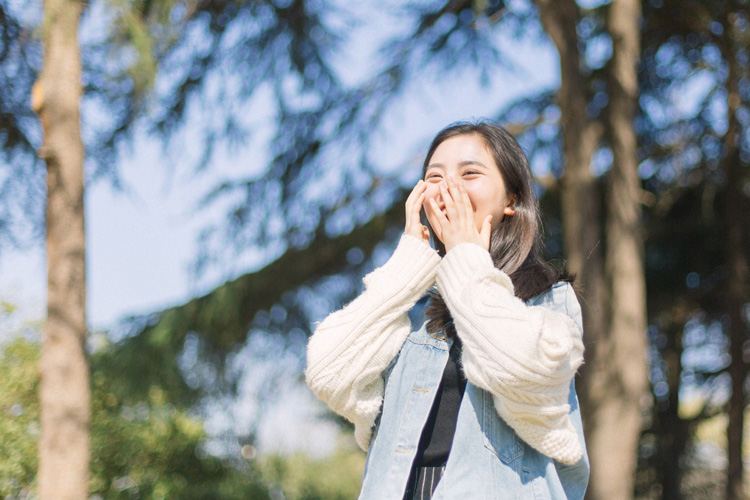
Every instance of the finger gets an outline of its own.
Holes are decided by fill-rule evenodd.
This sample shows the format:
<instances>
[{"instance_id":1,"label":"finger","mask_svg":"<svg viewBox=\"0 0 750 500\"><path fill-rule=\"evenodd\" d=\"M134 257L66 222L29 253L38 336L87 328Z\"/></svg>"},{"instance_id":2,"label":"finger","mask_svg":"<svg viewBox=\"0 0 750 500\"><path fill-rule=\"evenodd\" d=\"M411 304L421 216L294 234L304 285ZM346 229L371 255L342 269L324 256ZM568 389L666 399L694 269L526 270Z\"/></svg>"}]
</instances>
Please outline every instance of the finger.
<instances>
[{"instance_id":1,"label":"finger","mask_svg":"<svg viewBox=\"0 0 750 500\"><path fill-rule=\"evenodd\" d=\"M473 208L467 191L463 181L459 181L458 186L459 195L462 202L464 215L468 221L472 221L474 217Z\"/></svg>"},{"instance_id":2,"label":"finger","mask_svg":"<svg viewBox=\"0 0 750 500\"><path fill-rule=\"evenodd\" d=\"M473 225L473 214L469 205L468 212L467 210L466 201L463 196L458 182L457 182L451 177L448 184L448 189L455 206L456 214L453 220L459 227L468 227Z\"/></svg>"},{"instance_id":3,"label":"finger","mask_svg":"<svg viewBox=\"0 0 750 500\"><path fill-rule=\"evenodd\" d=\"M415 235L419 233L418 229L421 225L421 221L420 212L425 201L426 193L422 192L424 193L420 194L416 201L412 207L412 211L410 215L410 219L411 225L413 225L415 229Z\"/></svg>"},{"instance_id":4,"label":"finger","mask_svg":"<svg viewBox=\"0 0 750 500\"><path fill-rule=\"evenodd\" d=\"M448 221L456 221L458 217L457 209L453 197L452 197L448 188L447 182L443 181L440 185L440 190L442 199L445 206L446 215Z\"/></svg>"},{"instance_id":5,"label":"finger","mask_svg":"<svg viewBox=\"0 0 750 500\"><path fill-rule=\"evenodd\" d=\"M481 227L480 236L483 243L484 248L489 250L489 245L491 236L492 224L491 226L493 215L488 215L484 220Z\"/></svg>"},{"instance_id":6,"label":"finger","mask_svg":"<svg viewBox=\"0 0 750 500\"><path fill-rule=\"evenodd\" d=\"M426 196L426 193L423 192L417 196L416 199L412 200L407 208L406 215L414 220L418 220L420 212Z\"/></svg>"},{"instance_id":7,"label":"finger","mask_svg":"<svg viewBox=\"0 0 750 500\"><path fill-rule=\"evenodd\" d=\"M433 231L438 238L441 238L441 231L440 224L434 214L434 208L433 210L431 199L425 206L425 214L428 222Z\"/></svg>"},{"instance_id":8,"label":"finger","mask_svg":"<svg viewBox=\"0 0 750 500\"><path fill-rule=\"evenodd\" d=\"M421 208L426 190L426 185L423 180L420 180L412 190L405 204L405 215L406 221L405 228L407 232L411 232L413 225L419 221L419 211Z\"/></svg>"},{"instance_id":9,"label":"finger","mask_svg":"<svg viewBox=\"0 0 750 500\"><path fill-rule=\"evenodd\" d=\"M435 221L440 226L448 223L448 219L446 215L440 208L435 198L431 198L428 203L425 207L426 208L425 212L431 224Z\"/></svg>"},{"instance_id":10,"label":"finger","mask_svg":"<svg viewBox=\"0 0 750 500\"><path fill-rule=\"evenodd\" d=\"M452 198L457 205L462 202L462 198L459 186L457 182L451 177L448 181L448 190Z\"/></svg>"},{"instance_id":11,"label":"finger","mask_svg":"<svg viewBox=\"0 0 750 500\"><path fill-rule=\"evenodd\" d=\"M411 211L410 209L413 204L420 194L424 192L426 188L426 185L424 181L420 179L412 190L406 201L407 212Z\"/></svg>"},{"instance_id":12,"label":"finger","mask_svg":"<svg viewBox=\"0 0 750 500\"><path fill-rule=\"evenodd\" d=\"M442 241L443 226L448 222L445 216L439 208L434 198L431 198L426 206L425 205L427 218L433 230L439 239Z\"/></svg>"},{"instance_id":13,"label":"finger","mask_svg":"<svg viewBox=\"0 0 750 500\"><path fill-rule=\"evenodd\" d=\"M412 208L412 213L418 218L426 197L426 192L422 192L417 199L416 202Z\"/></svg>"}]
</instances>

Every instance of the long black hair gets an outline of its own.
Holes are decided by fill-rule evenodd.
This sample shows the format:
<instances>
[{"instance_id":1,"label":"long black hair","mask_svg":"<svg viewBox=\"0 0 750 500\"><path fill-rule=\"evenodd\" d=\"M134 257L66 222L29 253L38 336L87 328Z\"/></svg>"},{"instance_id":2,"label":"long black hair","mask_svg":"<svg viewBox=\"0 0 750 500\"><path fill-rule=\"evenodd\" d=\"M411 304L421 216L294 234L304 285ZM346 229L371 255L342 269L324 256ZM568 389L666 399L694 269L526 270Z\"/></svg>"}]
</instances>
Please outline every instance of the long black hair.
<instances>
[{"instance_id":1,"label":"long black hair","mask_svg":"<svg viewBox=\"0 0 750 500\"><path fill-rule=\"evenodd\" d=\"M573 282L573 278L564 271L556 271L542 259L541 220L539 205L533 191L533 180L527 157L514 137L502 127L486 121L473 122L460 122L452 124L440 131L433 140L424 161L422 175L423 179L434 152L441 143L450 138L462 135L477 135L483 139L497 166L504 182L508 198L513 200L512 204L515 214L511 216L506 215L492 230L489 251L495 266L510 276L513 283L516 296L525 301L543 292L556 282L562 280ZM445 302L437 291L433 291L426 311L428 331L435 332L445 329L449 337L455 334L452 318ZM434 245L441 257L446 253L443 243L439 240L423 213L423 222L428 228Z\"/></svg>"}]
</instances>

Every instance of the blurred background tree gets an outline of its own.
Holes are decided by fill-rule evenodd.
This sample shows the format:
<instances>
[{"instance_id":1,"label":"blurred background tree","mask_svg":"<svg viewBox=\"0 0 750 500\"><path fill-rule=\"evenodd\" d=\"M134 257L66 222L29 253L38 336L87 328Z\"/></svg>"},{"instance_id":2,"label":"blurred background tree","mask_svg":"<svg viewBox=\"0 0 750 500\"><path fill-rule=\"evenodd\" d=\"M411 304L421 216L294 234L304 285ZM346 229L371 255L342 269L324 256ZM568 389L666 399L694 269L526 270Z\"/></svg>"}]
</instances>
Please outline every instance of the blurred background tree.
<instances>
[{"instance_id":1,"label":"blurred background tree","mask_svg":"<svg viewBox=\"0 0 750 500\"><path fill-rule=\"evenodd\" d=\"M646 253L650 268L649 311L655 361L651 370L656 395L653 430L664 434L655 442L665 498L678 498L684 466L692 455L696 425L704 420L728 414L726 433L727 463L726 498L746 498L743 464L744 418L747 394L746 384L748 313L748 173L747 86L747 4L740 2L696 2L690 10L673 1L661 6L647 5L641 102L644 109L640 137L643 175L646 189L653 194L649 217L652 228ZM687 102L681 94L692 91L696 98ZM691 400L695 407L686 413L685 400Z\"/></svg>"},{"instance_id":2,"label":"blurred background tree","mask_svg":"<svg viewBox=\"0 0 750 500\"><path fill-rule=\"evenodd\" d=\"M646 314L640 184L634 124L638 95L637 69L640 55L640 1L614 1L588 12L581 12L575 1L561 2L538 1L541 21L560 53L561 83L558 97L565 169L561 178L561 211L566 255L571 271L579 275L578 286L584 291L584 324L587 362L578 385L583 406L588 449L591 463L590 499L627 498L632 492L644 400L648 393L645 327ZM585 20L599 26L599 36L608 38L609 52L608 61L582 64L581 49L591 42L587 34L578 29ZM608 171L600 177L604 188L600 194L590 165L595 154L605 148L610 152ZM590 92L595 81L599 93ZM612 454L614 448L622 454Z\"/></svg>"},{"instance_id":3,"label":"blurred background tree","mask_svg":"<svg viewBox=\"0 0 750 500\"><path fill-rule=\"evenodd\" d=\"M78 40L78 32L83 3L77 0L45 0L41 34L43 49L43 62L31 93L31 105L41 121L42 142L37 153L46 165L45 226L47 267L47 310L39 369L40 428L37 483L41 499L79 500L87 496L89 478L91 400L89 370L85 346L87 332L86 299L86 262L84 188L84 164L85 150L81 135L80 104L82 91L81 76L81 58Z\"/></svg>"}]
</instances>

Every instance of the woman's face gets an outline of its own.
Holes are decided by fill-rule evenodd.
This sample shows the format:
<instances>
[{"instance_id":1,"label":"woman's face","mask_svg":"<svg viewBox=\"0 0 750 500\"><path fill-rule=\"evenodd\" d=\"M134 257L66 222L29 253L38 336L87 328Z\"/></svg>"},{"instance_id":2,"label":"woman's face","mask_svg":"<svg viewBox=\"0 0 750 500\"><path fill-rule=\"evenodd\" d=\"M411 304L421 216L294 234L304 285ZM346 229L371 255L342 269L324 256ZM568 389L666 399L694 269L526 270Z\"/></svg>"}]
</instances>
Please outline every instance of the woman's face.
<instances>
[{"instance_id":1,"label":"woman's face","mask_svg":"<svg viewBox=\"0 0 750 500\"><path fill-rule=\"evenodd\" d=\"M504 217L503 209L510 204L501 174L483 138L476 134L466 134L452 137L444 141L438 146L430 159L425 173L426 189L426 205L432 197L443 211L445 205L440 195L439 184L452 178L455 183L463 182L469 197L474 214L475 225L479 231L487 215L493 215L492 223L493 229Z\"/></svg>"}]
</instances>

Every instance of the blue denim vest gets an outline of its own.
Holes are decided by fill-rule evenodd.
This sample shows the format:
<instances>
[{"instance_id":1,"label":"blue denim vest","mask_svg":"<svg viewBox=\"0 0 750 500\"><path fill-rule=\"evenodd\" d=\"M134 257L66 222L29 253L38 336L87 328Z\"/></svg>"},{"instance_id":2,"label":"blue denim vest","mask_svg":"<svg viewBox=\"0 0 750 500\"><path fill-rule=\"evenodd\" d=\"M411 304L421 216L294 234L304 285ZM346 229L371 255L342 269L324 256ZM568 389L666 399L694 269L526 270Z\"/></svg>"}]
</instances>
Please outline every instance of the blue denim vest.
<instances>
[{"instance_id":1,"label":"blue denim vest","mask_svg":"<svg viewBox=\"0 0 750 500\"><path fill-rule=\"evenodd\" d=\"M582 499L588 483L589 465L581 423L579 405L572 380L569 399L571 417L584 449L584 455L576 465L568 466L558 463L529 446L500 418L495 410L492 395L468 382L460 408L452 447L444 474L433 496L434 500L457 499L486 500L525 499ZM422 432L443 374L452 340L441 335L428 333L424 325L418 331L412 332L385 374L384 402L369 449L360 500L402 500ZM580 308L569 311L566 302L566 283L558 283L544 293L528 301L528 305L541 305L569 315L581 326Z\"/></svg>"}]
</instances>

